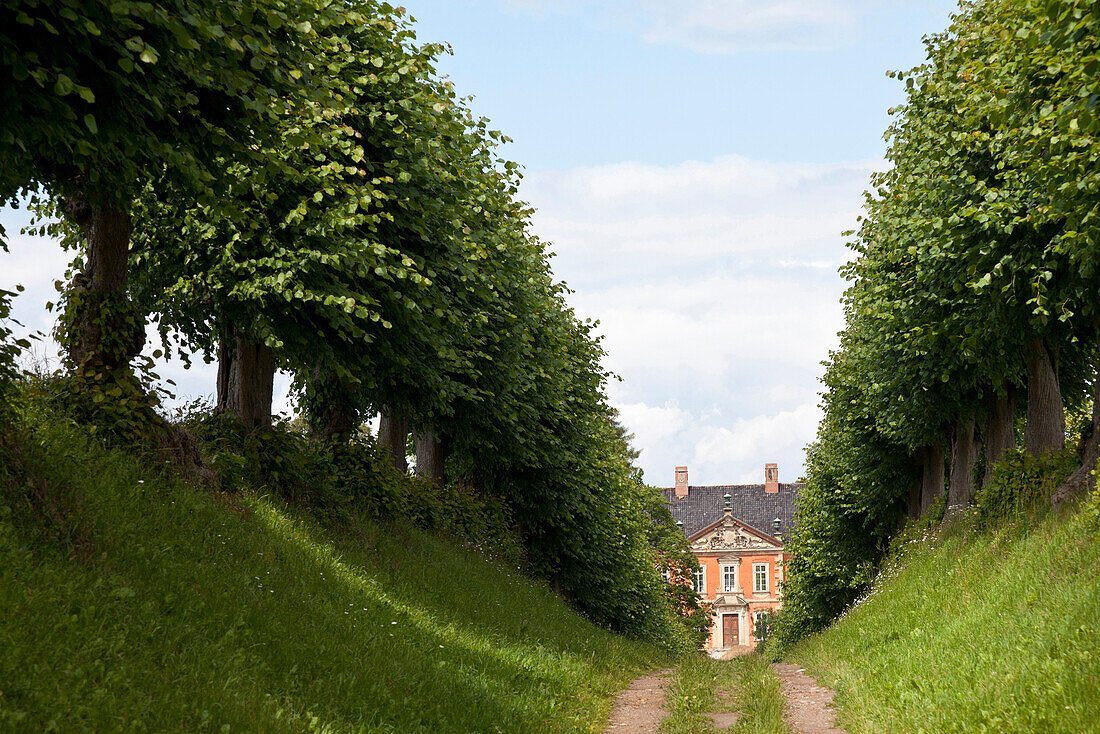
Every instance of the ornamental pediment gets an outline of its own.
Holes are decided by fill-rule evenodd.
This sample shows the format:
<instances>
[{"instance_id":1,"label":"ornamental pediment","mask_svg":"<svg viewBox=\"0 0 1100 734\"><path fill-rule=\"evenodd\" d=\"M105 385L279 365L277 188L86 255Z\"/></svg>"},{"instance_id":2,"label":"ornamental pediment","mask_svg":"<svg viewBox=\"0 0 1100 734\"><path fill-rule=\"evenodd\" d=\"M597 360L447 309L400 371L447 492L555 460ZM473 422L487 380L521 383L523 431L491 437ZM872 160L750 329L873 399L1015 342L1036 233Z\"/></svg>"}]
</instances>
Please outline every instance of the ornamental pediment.
<instances>
[{"instance_id":1,"label":"ornamental pediment","mask_svg":"<svg viewBox=\"0 0 1100 734\"><path fill-rule=\"evenodd\" d=\"M726 517L713 527L703 533L692 541L691 548L697 552L726 551L757 550L778 550L782 547L766 540L759 535L749 531L740 523L730 517Z\"/></svg>"},{"instance_id":2,"label":"ornamental pediment","mask_svg":"<svg viewBox=\"0 0 1100 734\"><path fill-rule=\"evenodd\" d=\"M747 602L743 596L735 593L725 593L717 596L713 602L714 608L729 607L741 607L745 606Z\"/></svg>"}]
</instances>

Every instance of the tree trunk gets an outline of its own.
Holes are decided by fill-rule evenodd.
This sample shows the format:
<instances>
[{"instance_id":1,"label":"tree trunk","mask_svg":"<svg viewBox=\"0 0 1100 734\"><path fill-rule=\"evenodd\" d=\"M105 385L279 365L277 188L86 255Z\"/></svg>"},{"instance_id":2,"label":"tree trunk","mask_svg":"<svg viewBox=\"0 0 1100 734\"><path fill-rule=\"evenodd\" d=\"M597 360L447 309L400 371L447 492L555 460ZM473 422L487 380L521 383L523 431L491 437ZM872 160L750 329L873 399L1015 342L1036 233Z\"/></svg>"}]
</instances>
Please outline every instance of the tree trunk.
<instances>
[{"instance_id":1,"label":"tree trunk","mask_svg":"<svg viewBox=\"0 0 1100 734\"><path fill-rule=\"evenodd\" d=\"M1015 448L1014 422L1016 401L1016 388L1008 385L1003 395L991 390L987 395L988 416L985 433L985 466L982 481L983 488L989 483L992 473L992 465L1008 451Z\"/></svg>"},{"instance_id":2,"label":"tree trunk","mask_svg":"<svg viewBox=\"0 0 1100 734\"><path fill-rule=\"evenodd\" d=\"M1092 490L1096 484L1096 477L1093 473L1100 459L1100 357L1097 361L1097 374L1094 380L1094 391L1092 411L1092 421L1089 433L1083 437L1077 451L1081 465L1052 495L1051 503L1055 509L1059 509L1069 501Z\"/></svg>"},{"instance_id":3,"label":"tree trunk","mask_svg":"<svg viewBox=\"0 0 1100 734\"><path fill-rule=\"evenodd\" d=\"M141 350L145 342L145 324L133 308L128 295L128 256L131 227L130 216L126 209L100 203L92 203L82 193L67 197L64 203L65 213L82 229L86 242L85 270L75 280L72 296L78 313L71 314L73 327L68 336L68 351L74 366L90 363L100 365L107 370L128 366L130 362Z\"/></svg>"},{"instance_id":4,"label":"tree trunk","mask_svg":"<svg viewBox=\"0 0 1100 734\"><path fill-rule=\"evenodd\" d=\"M231 390L232 376L235 370L236 340L232 328L223 326L220 330L217 352L218 366L216 381L216 401L215 412L224 414L228 409L229 394Z\"/></svg>"},{"instance_id":5,"label":"tree trunk","mask_svg":"<svg viewBox=\"0 0 1100 734\"><path fill-rule=\"evenodd\" d=\"M920 516L925 516L944 491L945 479L945 459L942 447L938 442L924 448L923 455L923 463L921 493Z\"/></svg>"},{"instance_id":6,"label":"tree trunk","mask_svg":"<svg viewBox=\"0 0 1100 734\"><path fill-rule=\"evenodd\" d=\"M907 517L912 520L916 520L920 518L921 502L921 494L922 484L920 480L914 480L910 485L907 507Z\"/></svg>"},{"instance_id":7,"label":"tree trunk","mask_svg":"<svg viewBox=\"0 0 1100 734\"><path fill-rule=\"evenodd\" d=\"M959 419L954 429L951 450L951 462L946 515L953 515L963 510L969 503L971 492L971 474L976 456L974 434L974 418Z\"/></svg>"},{"instance_id":8,"label":"tree trunk","mask_svg":"<svg viewBox=\"0 0 1100 734\"><path fill-rule=\"evenodd\" d=\"M433 431L426 430L416 434L416 453L417 459L416 474L440 485L446 484L445 464L449 450L449 442L445 436L437 437Z\"/></svg>"},{"instance_id":9,"label":"tree trunk","mask_svg":"<svg viewBox=\"0 0 1100 734\"><path fill-rule=\"evenodd\" d=\"M1026 360L1028 383L1027 423L1025 431L1025 447L1035 457L1050 450L1060 450L1064 447L1065 419L1057 371L1056 359L1041 339L1035 338L1028 344Z\"/></svg>"},{"instance_id":10,"label":"tree trunk","mask_svg":"<svg viewBox=\"0 0 1100 734\"><path fill-rule=\"evenodd\" d=\"M394 467L399 473L404 474L408 473L407 450L407 439L409 430L407 417L397 413L389 408L383 407L381 413L378 437L378 442L381 447L390 457ZM417 450L419 456L419 444Z\"/></svg>"},{"instance_id":11,"label":"tree trunk","mask_svg":"<svg viewBox=\"0 0 1100 734\"><path fill-rule=\"evenodd\" d=\"M355 404L351 386L344 380L319 366L314 368L307 403L311 440L327 443L347 443L359 425L359 411Z\"/></svg>"},{"instance_id":12,"label":"tree trunk","mask_svg":"<svg viewBox=\"0 0 1100 734\"><path fill-rule=\"evenodd\" d=\"M248 428L270 427L273 384L276 365L273 351L261 342L239 334L219 344L219 360L217 411L233 414L242 425Z\"/></svg>"}]
</instances>

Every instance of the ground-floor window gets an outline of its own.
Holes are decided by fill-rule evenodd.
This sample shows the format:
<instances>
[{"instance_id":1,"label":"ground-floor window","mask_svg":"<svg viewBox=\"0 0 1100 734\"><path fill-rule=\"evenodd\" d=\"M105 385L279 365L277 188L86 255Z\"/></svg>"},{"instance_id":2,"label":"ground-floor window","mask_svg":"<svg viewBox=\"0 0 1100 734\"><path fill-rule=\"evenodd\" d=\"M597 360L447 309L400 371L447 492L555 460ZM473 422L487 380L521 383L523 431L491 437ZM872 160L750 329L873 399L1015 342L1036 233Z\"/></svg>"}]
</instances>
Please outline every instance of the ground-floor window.
<instances>
[{"instance_id":1,"label":"ground-floor window","mask_svg":"<svg viewBox=\"0 0 1100 734\"><path fill-rule=\"evenodd\" d=\"M754 636L758 642L764 642L768 638L770 633L769 616L769 611L753 612L753 628Z\"/></svg>"}]
</instances>

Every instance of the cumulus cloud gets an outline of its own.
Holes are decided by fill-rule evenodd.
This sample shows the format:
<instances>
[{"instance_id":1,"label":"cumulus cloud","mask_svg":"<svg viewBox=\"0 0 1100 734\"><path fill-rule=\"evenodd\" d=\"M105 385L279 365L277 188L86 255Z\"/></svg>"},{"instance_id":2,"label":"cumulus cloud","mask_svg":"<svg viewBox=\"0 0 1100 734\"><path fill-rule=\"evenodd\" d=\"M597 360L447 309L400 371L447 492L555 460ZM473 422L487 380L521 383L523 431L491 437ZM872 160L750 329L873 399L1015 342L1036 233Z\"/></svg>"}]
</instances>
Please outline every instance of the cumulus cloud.
<instances>
[{"instance_id":1,"label":"cumulus cloud","mask_svg":"<svg viewBox=\"0 0 1100 734\"><path fill-rule=\"evenodd\" d=\"M576 290L571 299L579 314L599 320L609 368L623 378L611 387L612 400L642 453L640 462L650 483L666 484L675 464L692 464L692 482L719 483L758 480L764 461L778 461L789 480L802 473L803 448L814 438L821 362L835 345L844 320L839 298L845 285L836 270L850 256L841 233L855 226L870 174L882 166L878 160L828 164L776 163L726 155L717 159L662 166L629 163L529 175L522 193L537 209L533 224L537 233L553 244L555 273Z\"/></svg>"},{"instance_id":2,"label":"cumulus cloud","mask_svg":"<svg viewBox=\"0 0 1100 734\"><path fill-rule=\"evenodd\" d=\"M729 262L734 257L744 266L760 260L771 266L835 269L848 256L839 233L855 225L870 172L882 166L878 161L826 164L774 163L732 155L705 162L691 161L672 166L626 163L560 172L547 172L530 176L523 193L537 206L536 226L550 237L561 260L577 263L576 272L602 273L600 263L615 263L630 280L647 274L636 269L659 255L663 274L685 265L693 269L706 260Z\"/></svg>"},{"instance_id":3,"label":"cumulus cloud","mask_svg":"<svg viewBox=\"0 0 1100 734\"><path fill-rule=\"evenodd\" d=\"M845 285L835 270L849 255L840 232L854 227L870 172L881 164L874 161L828 164L776 163L727 155L713 160L658 166L629 163L572 170L533 172L524 184L522 195L537 208L532 227L558 253L551 261L556 274L576 290L569 299L580 315L599 320L609 368L624 378L609 385L611 399L642 453L640 461L649 482L667 485L674 465L688 463L695 483L758 481L764 461L779 461L783 478L792 479L802 473L802 449L814 436L820 363L834 346L844 318L838 300ZM0 255L0 288L22 282L28 289L15 303L27 330L50 331L53 319L42 306L54 297L53 280L62 277L69 258L53 241L16 235L21 222L9 211L1 214L11 236L12 252ZM198 361L190 371L173 361L159 372L178 383L181 397L213 397L215 366ZM276 409L288 410L292 404L284 378L276 388ZM47 339L37 347L37 358L56 359L56 349Z\"/></svg>"},{"instance_id":4,"label":"cumulus cloud","mask_svg":"<svg viewBox=\"0 0 1100 734\"><path fill-rule=\"evenodd\" d=\"M821 411L816 403L805 403L792 410L754 416L736 420L731 427L703 425L694 444L693 462L707 468L709 474L716 467L728 467L738 483L760 482L762 464L780 456L789 457L792 451L799 452L813 436L821 417ZM788 463L785 468L790 472L801 473L801 463L793 466ZM792 475L784 478L790 482L797 477ZM752 464L749 470L739 469Z\"/></svg>"},{"instance_id":5,"label":"cumulus cloud","mask_svg":"<svg viewBox=\"0 0 1100 734\"><path fill-rule=\"evenodd\" d=\"M729 54L750 50L823 50L837 48L861 32L866 32L868 18L876 9L892 6L882 0L676 0L591 0L583 3L578 0L499 0L505 7L542 16L549 14L575 14L581 22L597 18L630 29L647 42L680 47L702 54ZM893 5L921 5L920 0L894 0Z\"/></svg>"},{"instance_id":6,"label":"cumulus cloud","mask_svg":"<svg viewBox=\"0 0 1100 734\"><path fill-rule=\"evenodd\" d=\"M642 35L648 41L682 46L701 53L722 54L748 49L772 48L777 49L817 49L834 47L851 31L856 22L862 3L836 0L689 0L675 3L661 3L653 10L654 22Z\"/></svg>"}]
</instances>

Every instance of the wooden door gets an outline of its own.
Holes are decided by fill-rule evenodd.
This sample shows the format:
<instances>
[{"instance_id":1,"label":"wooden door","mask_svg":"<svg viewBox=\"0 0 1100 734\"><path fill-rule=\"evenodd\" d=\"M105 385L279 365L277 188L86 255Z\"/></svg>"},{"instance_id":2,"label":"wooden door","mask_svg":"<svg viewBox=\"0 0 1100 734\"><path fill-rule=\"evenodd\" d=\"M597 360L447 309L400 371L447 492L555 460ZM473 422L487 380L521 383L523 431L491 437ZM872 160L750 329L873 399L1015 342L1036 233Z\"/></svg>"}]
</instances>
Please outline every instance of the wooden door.
<instances>
[{"instance_id":1,"label":"wooden door","mask_svg":"<svg viewBox=\"0 0 1100 734\"><path fill-rule=\"evenodd\" d=\"M722 615L723 631L723 647L728 648L739 644L739 614L726 614Z\"/></svg>"}]
</instances>

